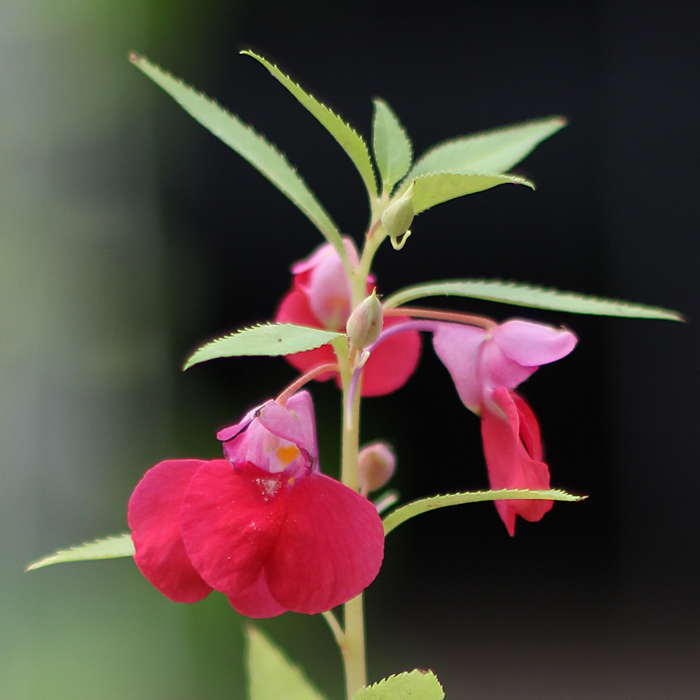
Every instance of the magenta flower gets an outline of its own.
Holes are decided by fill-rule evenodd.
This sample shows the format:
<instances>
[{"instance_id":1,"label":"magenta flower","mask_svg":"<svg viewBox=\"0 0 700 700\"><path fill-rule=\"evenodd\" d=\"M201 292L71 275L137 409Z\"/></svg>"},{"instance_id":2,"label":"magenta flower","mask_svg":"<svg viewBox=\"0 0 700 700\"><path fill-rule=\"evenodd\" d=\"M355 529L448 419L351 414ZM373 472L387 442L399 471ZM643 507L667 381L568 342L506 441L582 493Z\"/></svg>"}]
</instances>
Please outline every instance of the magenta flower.
<instances>
[{"instance_id":1,"label":"magenta flower","mask_svg":"<svg viewBox=\"0 0 700 700\"><path fill-rule=\"evenodd\" d=\"M294 278L291 291L283 298L274 320L281 323L290 323L328 329L342 332L352 311L350 282L341 261L340 257L330 244L324 244L305 260L296 263L292 268ZM376 349L363 368L362 396L376 396L391 393L404 385L414 371L419 359L421 342L419 333L415 331L406 331L394 335ZM304 373L323 364L336 362L333 349L328 345L320 348L286 356L287 361ZM344 241L351 264L358 265L358 253L352 240L346 237ZM404 323L405 319L393 318L384 318L384 329ZM374 277L369 278L367 291L369 295L374 287ZM333 372L320 375L317 379L323 381L332 378Z\"/></svg>"},{"instance_id":2,"label":"magenta flower","mask_svg":"<svg viewBox=\"0 0 700 700\"><path fill-rule=\"evenodd\" d=\"M540 366L557 360L569 354L578 342L576 336L568 330L521 320L510 320L490 330L467 325L448 323L435 323L434 344L436 352L451 374L459 395L466 407L481 417L482 435L490 483L493 489L549 489L549 470L544 462L539 428L535 415L522 397L513 390ZM530 521L539 521L552 506L552 501L532 500L496 500L497 509L510 535L514 535L516 514Z\"/></svg>"},{"instance_id":3,"label":"magenta flower","mask_svg":"<svg viewBox=\"0 0 700 700\"><path fill-rule=\"evenodd\" d=\"M319 471L313 407L309 393L300 392L289 399L285 408L271 400L249 412L242 421L219 432L218 438L223 441L226 458L208 461L191 459L167 460L147 471L130 498L128 516L138 567L150 582L172 600L188 603L203 599L213 588L226 594L235 610L255 618L275 616L288 610L312 614L328 610L356 596L374 580L383 560L384 538L381 520L374 506L366 498Z\"/></svg>"}]
</instances>

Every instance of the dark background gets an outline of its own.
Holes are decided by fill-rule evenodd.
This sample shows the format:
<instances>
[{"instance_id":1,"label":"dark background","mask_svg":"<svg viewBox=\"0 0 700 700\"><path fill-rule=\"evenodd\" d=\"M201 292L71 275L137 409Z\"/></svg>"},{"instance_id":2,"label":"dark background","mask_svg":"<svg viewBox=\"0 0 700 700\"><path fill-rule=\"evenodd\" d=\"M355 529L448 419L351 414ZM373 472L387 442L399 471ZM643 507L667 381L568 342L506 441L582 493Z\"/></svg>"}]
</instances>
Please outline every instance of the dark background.
<instances>
[{"instance_id":1,"label":"dark background","mask_svg":"<svg viewBox=\"0 0 700 700\"><path fill-rule=\"evenodd\" d=\"M42 18L49 74L28 72L17 91L41 102L16 111L14 125L40 113L51 145L18 161L55 194L48 204L36 188L20 188L28 203L4 229L28 296L7 281L19 331L37 317L35 335L13 345L4 369L26 410L7 400L14 424L5 441L6 493L23 493L30 505L9 494L3 511L10 527L33 533L7 547L11 572L55 547L125 529L124 503L143 470L163 457L219 455L213 432L289 383L296 374L284 361L266 358L216 361L179 374L182 360L205 339L270 317L290 284L289 266L322 242L313 225L257 172L205 130L125 61L128 49L138 50L240 115L283 150L344 232L360 240L369 215L360 179L336 143L260 65L237 52L249 47L265 55L369 138L373 95L387 99L412 137L416 154L448 137L552 114L564 114L571 122L515 169L536 182L538 189L502 187L445 204L416 218L411 239L400 253L382 247L375 266L381 292L432 279L466 277L511 279L680 309L690 323L590 318L458 300L444 305L504 318L516 315L569 326L581 339L573 355L540 371L521 388L539 417L554 486L591 496L581 504L558 504L539 524L520 523L512 540L489 503L422 515L390 536L383 571L366 595L370 680L413 667L434 669L452 698L692 698L700 685L699 532L697 459L698 251L699 64L698 13L686 3L433 2L421 8L399 2L152 2L105 3L97 15L77 3L60 21ZM218 595L194 606L177 606L148 588L129 561L48 569L9 584L8 621L28 639L6 632L9 698L60 697L49 678L66 675L60 691L77 698L83 684L101 697L164 697L242 698L239 619ZM400 392L363 403L363 440L384 438L395 444L400 464L393 484L406 499L487 486L478 422L463 406L427 342L418 372ZM341 667L322 622L289 614L262 624L332 697L341 697ZM314 385L324 471L337 471L339 395L330 385ZM77 650L53 661L67 618L99 620L107 599L115 620L129 610L134 621L73 629ZM4 56L19 77L35 55L29 41ZM119 115L95 137L90 134L113 100ZM135 681L124 680L112 658L127 659ZM53 307L65 287L72 291L58 320ZM41 199L46 219L27 224ZM84 213L100 201L98 225ZM60 129L63 102L72 126ZM35 669L25 679L15 658ZM107 647L101 668L91 655ZM4 183L8 202L18 184ZM88 685L82 662L96 678ZM27 234L13 239L19 221ZM19 463L31 461L31 478Z\"/></svg>"}]
</instances>

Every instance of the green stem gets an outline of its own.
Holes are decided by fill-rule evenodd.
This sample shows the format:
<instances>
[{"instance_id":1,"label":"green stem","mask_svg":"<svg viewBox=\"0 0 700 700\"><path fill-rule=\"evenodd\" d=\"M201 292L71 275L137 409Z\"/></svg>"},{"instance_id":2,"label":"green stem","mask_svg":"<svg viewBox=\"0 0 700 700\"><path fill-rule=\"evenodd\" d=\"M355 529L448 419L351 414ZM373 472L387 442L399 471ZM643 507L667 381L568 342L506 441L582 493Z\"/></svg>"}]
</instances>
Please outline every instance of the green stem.
<instances>
[{"instance_id":1,"label":"green stem","mask_svg":"<svg viewBox=\"0 0 700 700\"><path fill-rule=\"evenodd\" d=\"M346 685L347 700L351 700L355 693L366 684L365 636L362 594L344 604L344 633L340 646L343 657ZM359 428L361 389L359 385L355 393L352 406L348 408L350 382L353 369L348 358L339 358L340 370L343 392L342 413L343 417L342 438L342 458L341 479L343 484L356 491L359 487L358 478Z\"/></svg>"},{"instance_id":2,"label":"green stem","mask_svg":"<svg viewBox=\"0 0 700 700\"><path fill-rule=\"evenodd\" d=\"M363 593L344 604L345 630L342 648L345 669L346 689L347 700L351 700L357 691L366 686L365 636L363 602Z\"/></svg>"}]
</instances>

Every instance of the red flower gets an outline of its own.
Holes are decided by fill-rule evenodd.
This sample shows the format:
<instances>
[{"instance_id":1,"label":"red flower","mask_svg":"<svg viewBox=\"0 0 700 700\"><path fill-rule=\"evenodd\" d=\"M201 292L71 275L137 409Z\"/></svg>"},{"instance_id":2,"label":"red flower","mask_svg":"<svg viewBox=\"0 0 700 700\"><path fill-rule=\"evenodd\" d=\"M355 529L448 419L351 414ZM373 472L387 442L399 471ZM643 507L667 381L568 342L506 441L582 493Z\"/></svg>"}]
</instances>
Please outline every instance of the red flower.
<instances>
[{"instance_id":1,"label":"red flower","mask_svg":"<svg viewBox=\"0 0 700 700\"><path fill-rule=\"evenodd\" d=\"M275 317L276 322L303 325L344 332L346 323L352 311L350 282L341 261L340 257L330 244L324 244L306 259L295 264L292 268L294 278L292 289L283 299ZM413 330L394 335L375 349L364 367L362 386L362 396L376 396L391 393L404 385L416 368L420 354L420 334ZM321 348L285 356L287 360L303 373L322 364L335 362L335 354L330 345ZM358 265L358 254L353 242L347 236L344 240L351 264ZM384 318L384 329L403 323L405 319L393 318ZM332 378L333 372L320 375L317 379L323 381ZM368 295L374 286L374 279L369 278L367 291Z\"/></svg>"},{"instance_id":2,"label":"red flower","mask_svg":"<svg viewBox=\"0 0 700 700\"><path fill-rule=\"evenodd\" d=\"M435 323L434 344L436 352L451 374L459 395L466 407L481 416L482 436L490 483L493 489L523 489L542 490L550 488L548 466L542 461L543 453L539 427L535 415L522 397L512 390L535 372L540 365L558 360L570 353L576 345L576 336L568 330L521 320L510 320L492 330L454 323ZM516 514L530 521L539 521L552 506L552 501L511 499L496 501L496 507L510 535L514 535Z\"/></svg>"},{"instance_id":3,"label":"red flower","mask_svg":"<svg viewBox=\"0 0 700 700\"><path fill-rule=\"evenodd\" d=\"M165 595L178 602L192 602L203 599L213 588L226 594L235 610L251 617L270 617L289 610L311 614L328 610L356 596L374 580L382 563L384 542L382 523L373 504L336 480L319 473L313 407L308 392L301 392L290 398L285 408L271 400L247 414L241 422L218 433L228 458L208 461L189 459L163 461L147 472L130 498L128 516L136 552L135 561L148 580Z\"/></svg>"}]
</instances>

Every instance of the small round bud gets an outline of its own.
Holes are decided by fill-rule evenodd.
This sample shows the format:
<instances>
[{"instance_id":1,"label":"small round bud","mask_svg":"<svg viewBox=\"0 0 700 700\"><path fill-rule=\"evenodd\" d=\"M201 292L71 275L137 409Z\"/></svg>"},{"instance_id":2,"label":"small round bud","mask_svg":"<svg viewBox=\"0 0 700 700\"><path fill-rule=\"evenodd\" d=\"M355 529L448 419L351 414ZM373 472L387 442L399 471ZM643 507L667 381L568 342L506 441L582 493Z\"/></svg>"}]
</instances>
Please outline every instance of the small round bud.
<instances>
[{"instance_id":1,"label":"small round bud","mask_svg":"<svg viewBox=\"0 0 700 700\"><path fill-rule=\"evenodd\" d=\"M378 338L382 330L383 322L383 314L381 304L374 290L372 294L359 304L349 317L346 326L346 331L349 338L355 347L361 350L375 342Z\"/></svg>"},{"instance_id":2,"label":"small round bud","mask_svg":"<svg viewBox=\"0 0 700 700\"><path fill-rule=\"evenodd\" d=\"M392 477L396 464L396 456L390 445L384 442L375 442L364 447L359 451L358 462L358 477L361 493L365 495L384 486Z\"/></svg>"},{"instance_id":3,"label":"small round bud","mask_svg":"<svg viewBox=\"0 0 700 700\"><path fill-rule=\"evenodd\" d=\"M413 220L415 213L413 205L414 183L412 183L403 195L391 203L384 212L381 218L382 224L388 235L390 236L392 245L396 250L400 250L403 246L410 233L409 228Z\"/></svg>"}]
</instances>

